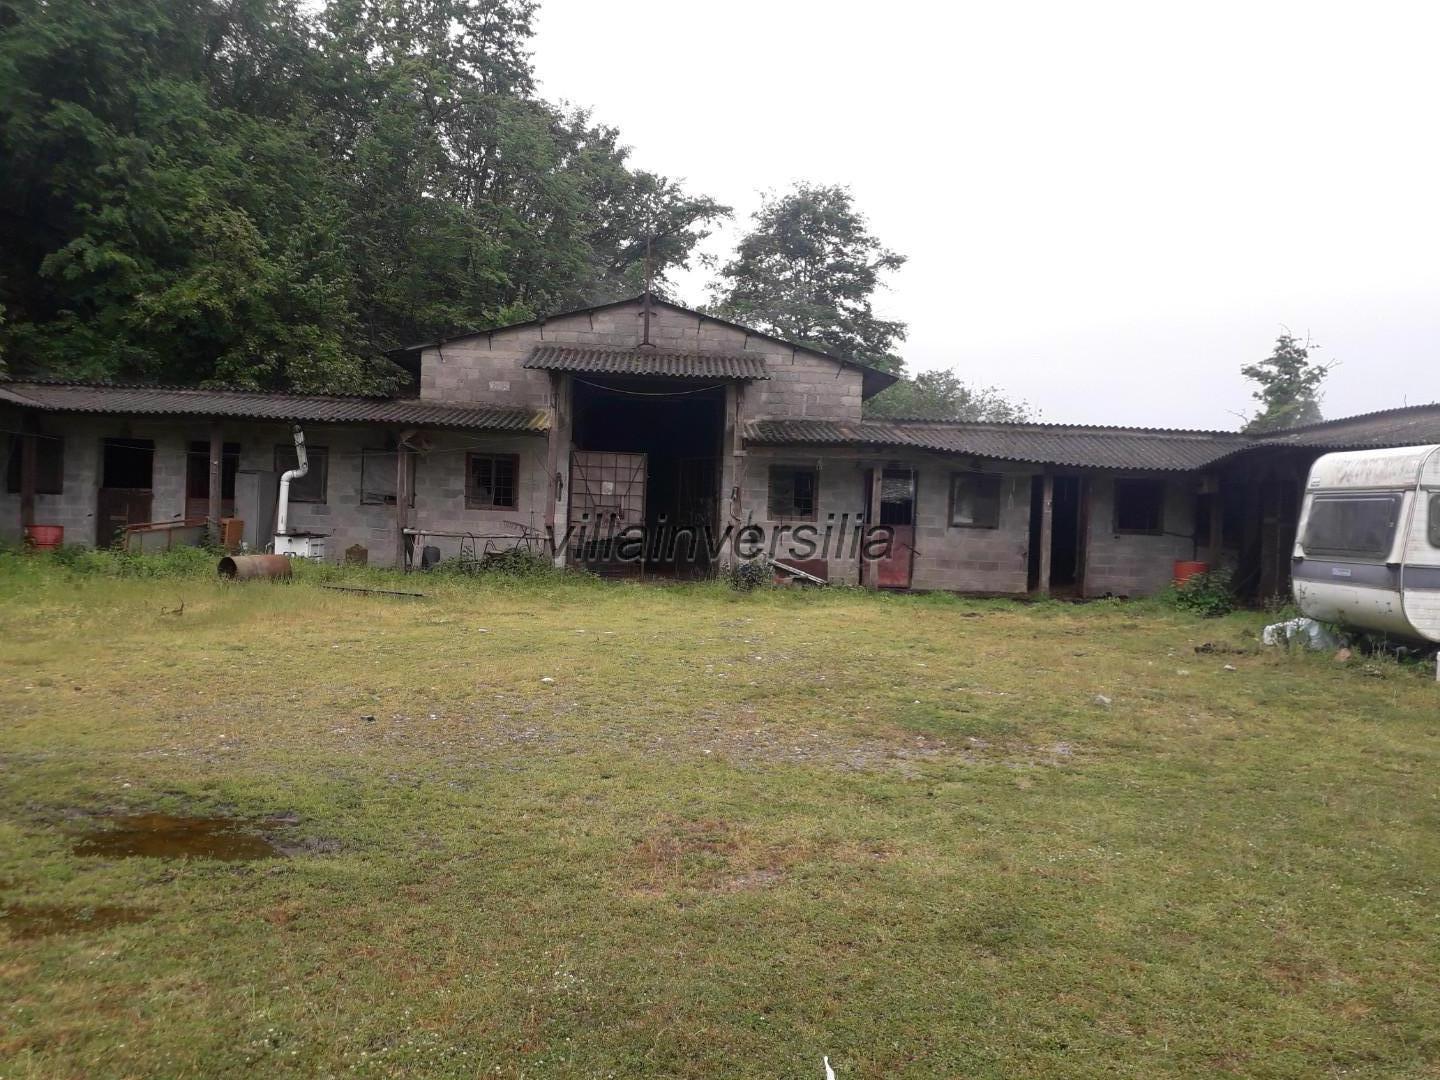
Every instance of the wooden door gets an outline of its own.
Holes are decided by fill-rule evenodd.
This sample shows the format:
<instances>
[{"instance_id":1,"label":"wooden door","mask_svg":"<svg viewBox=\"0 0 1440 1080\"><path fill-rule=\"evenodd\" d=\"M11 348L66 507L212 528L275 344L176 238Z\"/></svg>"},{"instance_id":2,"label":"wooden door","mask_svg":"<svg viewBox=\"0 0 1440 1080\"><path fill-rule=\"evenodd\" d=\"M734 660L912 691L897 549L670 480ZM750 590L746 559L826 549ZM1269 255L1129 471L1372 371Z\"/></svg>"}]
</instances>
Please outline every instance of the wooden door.
<instances>
[{"instance_id":1,"label":"wooden door","mask_svg":"<svg viewBox=\"0 0 1440 1080\"><path fill-rule=\"evenodd\" d=\"M912 585L915 550L917 477L913 468L893 466L867 471L867 544L862 546L862 580L874 588L907 589ZM866 549L876 527L884 529L890 542L883 552L873 557L867 557Z\"/></svg>"},{"instance_id":2,"label":"wooden door","mask_svg":"<svg viewBox=\"0 0 1440 1080\"><path fill-rule=\"evenodd\" d=\"M101 488L98 493L96 518L97 522L96 547L107 548L115 544L119 536L127 525L151 522L153 492L145 489L121 489Z\"/></svg>"},{"instance_id":3,"label":"wooden door","mask_svg":"<svg viewBox=\"0 0 1440 1080\"><path fill-rule=\"evenodd\" d=\"M117 535L128 525L145 523L152 520L152 499L154 444L152 440L124 438L106 438L101 443L101 482L97 497L96 528L96 547L107 548L116 543Z\"/></svg>"}]
</instances>

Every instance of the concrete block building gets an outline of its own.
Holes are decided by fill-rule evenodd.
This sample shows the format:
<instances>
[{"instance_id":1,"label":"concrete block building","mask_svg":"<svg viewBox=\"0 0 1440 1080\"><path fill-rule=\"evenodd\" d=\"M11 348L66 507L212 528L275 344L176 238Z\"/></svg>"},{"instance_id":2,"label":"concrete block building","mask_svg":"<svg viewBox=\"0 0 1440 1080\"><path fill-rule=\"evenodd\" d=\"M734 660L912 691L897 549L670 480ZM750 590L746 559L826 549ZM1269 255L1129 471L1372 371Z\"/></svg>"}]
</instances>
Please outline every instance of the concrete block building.
<instances>
[{"instance_id":1,"label":"concrete block building","mask_svg":"<svg viewBox=\"0 0 1440 1080\"><path fill-rule=\"evenodd\" d=\"M401 350L394 359L414 375L409 394L367 398L25 381L0 382L6 485L0 496L0 538L16 540L31 526L61 526L67 542L109 545L119 537L174 526L214 529L220 518L240 518L250 547L263 549L273 521L275 478L294 463L293 426L303 429L311 471L291 486L289 529L325 537L325 557L391 565L522 548L605 573L689 576L762 552L815 578L879 588L950 590L974 594L1143 595L1166 585L1176 559L1231 565L1251 592L1266 595L1284 589L1301 484L1310 461L1328 449L1440 442L1440 406L1417 406L1255 438L1237 433L1040 424L994 424L864 419L863 404L895 377L647 295Z\"/></svg>"}]
</instances>

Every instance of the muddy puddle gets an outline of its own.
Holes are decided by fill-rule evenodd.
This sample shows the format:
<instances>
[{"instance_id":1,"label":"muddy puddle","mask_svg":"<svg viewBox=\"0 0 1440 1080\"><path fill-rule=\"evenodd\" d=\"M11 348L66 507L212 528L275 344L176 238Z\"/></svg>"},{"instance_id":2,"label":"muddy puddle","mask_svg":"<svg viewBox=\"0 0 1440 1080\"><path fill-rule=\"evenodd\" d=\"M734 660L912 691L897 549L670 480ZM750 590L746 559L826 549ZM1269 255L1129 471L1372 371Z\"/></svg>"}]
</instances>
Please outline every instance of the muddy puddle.
<instances>
[{"instance_id":1,"label":"muddy puddle","mask_svg":"<svg viewBox=\"0 0 1440 1080\"><path fill-rule=\"evenodd\" d=\"M85 856L125 857L145 857L234 861L280 857L286 854L276 842L256 830L265 824L223 816L192 817L148 813L105 818L107 823L84 835L73 847L74 854Z\"/></svg>"},{"instance_id":2,"label":"muddy puddle","mask_svg":"<svg viewBox=\"0 0 1440 1080\"><path fill-rule=\"evenodd\" d=\"M51 936L63 936L102 930L115 926L141 923L151 916L149 912L132 908L100 906L20 904L0 904L0 934L7 934L12 938L26 940Z\"/></svg>"}]
</instances>

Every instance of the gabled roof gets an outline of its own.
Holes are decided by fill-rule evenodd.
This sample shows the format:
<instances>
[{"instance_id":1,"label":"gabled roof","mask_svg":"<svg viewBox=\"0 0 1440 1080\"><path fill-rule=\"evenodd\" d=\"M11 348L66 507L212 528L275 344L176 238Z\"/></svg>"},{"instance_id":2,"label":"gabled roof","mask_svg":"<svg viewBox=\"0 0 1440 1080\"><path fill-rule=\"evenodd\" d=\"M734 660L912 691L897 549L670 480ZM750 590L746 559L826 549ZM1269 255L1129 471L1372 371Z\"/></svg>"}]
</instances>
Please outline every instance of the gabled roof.
<instances>
[{"instance_id":1,"label":"gabled roof","mask_svg":"<svg viewBox=\"0 0 1440 1080\"><path fill-rule=\"evenodd\" d=\"M868 398L898 381L898 376L879 369L800 344L675 303L650 293L651 303L738 331L753 337L822 358L862 373L862 395ZM542 326L551 321L643 303L647 294L642 293L635 296L590 306L559 312L535 319L479 330L460 331L435 340L415 344L392 350L389 355L393 358L406 354L417 354L423 350L466 339L534 326Z\"/></svg>"},{"instance_id":2,"label":"gabled roof","mask_svg":"<svg viewBox=\"0 0 1440 1080\"><path fill-rule=\"evenodd\" d=\"M654 348L621 348L565 344L536 346L524 363L525 368L592 374L678 377L682 378L762 380L768 379L763 354L751 353L735 354L669 350Z\"/></svg>"},{"instance_id":3,"label":"gabled roof","mask_svg":"<svg viewBox=\"0 0 1440 1080\"><path fill-rule=\"evenodd\" d=\"M796 419L751 421L745 428L746 441L758 445L858 445L917 449L1007 461L1082 467L1185 471L1200 468L1246 443L1245 437L1237 433L1041 424L1000 424L930 421L864 421L856 423Z\"/></svg>"},{"instance_id":4,"label":"gabled roof","mask_svg":"<svg viewBox=\"0 0 1440 1080\"><path fill-rule=\"evenodd\" d=\"M472 430L544 433L549 429L545 412L487 405L452 405L399 398L283 394L262 392L113 384L0 381L0 400L21 407L50 412L226 418L335 424L378 423Z\"/></svg>"}]
</instances>

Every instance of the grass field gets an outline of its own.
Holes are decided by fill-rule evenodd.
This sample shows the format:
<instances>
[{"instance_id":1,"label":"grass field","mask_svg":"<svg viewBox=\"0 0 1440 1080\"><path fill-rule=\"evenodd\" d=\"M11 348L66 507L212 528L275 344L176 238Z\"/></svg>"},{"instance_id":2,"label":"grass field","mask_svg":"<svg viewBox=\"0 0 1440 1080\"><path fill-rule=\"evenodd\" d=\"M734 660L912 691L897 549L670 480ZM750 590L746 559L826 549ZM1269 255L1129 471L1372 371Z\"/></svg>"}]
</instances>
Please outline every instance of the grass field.
<instances>
[{"instance_id":1,"label":"grass field","mask_svg":"<svg viewBox=\"0 0 1440 1080\"><path fill-rule=\"evenodd\" d=\"M0 1077L382 1076L820 1078L825 1054L843 1077L1440 1076L1440 691L1425 668L1255 651L1258 614L1206 621L1144 605L1035 606L837 592L735 594L717 586L660 588L545 580L520 584L369 575L360 582L423 589L425 598L385 598L322 590L318 574L289 584L220 585L203 574L145 578L86 572L0 555L0 980ZM260 859L118 857L94 846L120 815L158 812L235 818L278 851Z\"/></svg>"}]
</instances>

